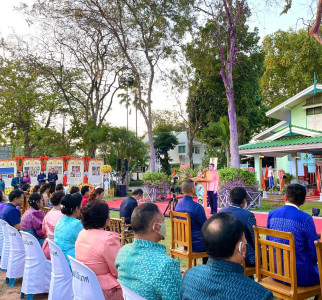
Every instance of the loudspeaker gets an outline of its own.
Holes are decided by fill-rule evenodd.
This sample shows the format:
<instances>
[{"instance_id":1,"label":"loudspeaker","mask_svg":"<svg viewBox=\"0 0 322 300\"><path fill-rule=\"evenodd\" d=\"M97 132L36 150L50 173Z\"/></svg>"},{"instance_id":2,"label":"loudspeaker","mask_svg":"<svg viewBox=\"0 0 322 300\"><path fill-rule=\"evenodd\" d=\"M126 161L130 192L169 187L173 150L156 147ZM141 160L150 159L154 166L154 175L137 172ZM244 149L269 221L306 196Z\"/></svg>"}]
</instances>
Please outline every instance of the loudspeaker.
<instances>
[{"instance_id":1,"label":"loudspeaker","mask_svg":"<svg viewBox=\"0 0 322 300\"><path fill-rule=\"evenodd\" d=\"M127 196L126 187L126 185L117 185L117 187L116 196L123 197Z\"/></svg>"},{"instance_id":2,"label":"loudspeaker","mask_svg":"<svg viewBox=\"0 0 322 300\"><path fill-rule=\"evenodd\" d=\"M121 171L121 159L117 159L117 171Z\"/></svg>"},{"instance_id":3,"label":"loudspeaker","mask_svg":"<svg viewBox=\"0 0 322 300\"><path fill-rule=\"evenodd\" d=\"M128 161L129 160L125 159L124 164L125 170L128 171Z\"/></svg>"}]
</instances>

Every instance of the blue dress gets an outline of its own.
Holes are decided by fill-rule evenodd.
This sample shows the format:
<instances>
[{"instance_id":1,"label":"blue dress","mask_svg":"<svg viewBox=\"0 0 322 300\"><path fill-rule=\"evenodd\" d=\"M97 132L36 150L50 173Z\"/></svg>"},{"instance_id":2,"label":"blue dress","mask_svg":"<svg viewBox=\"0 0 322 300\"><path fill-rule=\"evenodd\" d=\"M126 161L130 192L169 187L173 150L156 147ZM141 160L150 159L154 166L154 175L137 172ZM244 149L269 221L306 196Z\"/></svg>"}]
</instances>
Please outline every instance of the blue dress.
<instances>
[{"instance_id":1,"label":"blue dress","mask_svg":"<svg viewBox=\"0 0 322 300\"><path fill-rule=\"evenodd\" d=\"M63 216L57 223L55 228L54 235L54 243L61 249L65 256L70 266L70 262L67 256L68 254L75 259L75 243L80 232L83 228L81 221L75 218L67 216Z\"/></svg>"}]
</instances>

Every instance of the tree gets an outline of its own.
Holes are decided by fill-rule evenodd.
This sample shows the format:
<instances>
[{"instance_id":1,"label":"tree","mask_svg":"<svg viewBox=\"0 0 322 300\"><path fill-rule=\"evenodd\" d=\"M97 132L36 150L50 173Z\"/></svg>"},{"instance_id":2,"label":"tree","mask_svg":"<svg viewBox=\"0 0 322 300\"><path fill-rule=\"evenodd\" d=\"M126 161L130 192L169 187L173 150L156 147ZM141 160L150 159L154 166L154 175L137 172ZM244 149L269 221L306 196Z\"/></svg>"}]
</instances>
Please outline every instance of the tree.
<instances>
[{"instance_id":1,"label":"tree","mask_svg":"<svg viewBox=\"0 0 322 300\"><path fill-rule=\"evenodd\" d=\"M294 31L290 30L285 32L280 30L268 36L263 40L263 49L265 53L265 71L260 80L261 89L265 102L269 107L273 107L277 105L301 91L309 86L313 84L313 75L315 71L318 79L322 80L322 48L305 30Z\"/></svg>"},{"instance_id":2,"label":"tree","mask_svg":"<svg viewBox=\"0 0 322 300\"><path fill-rule=\"evenodd\" d=\"M152 111L152 126L153 130L154 130L160 126L166 126L170 125L171 126L171 130L170 131L182 132L187 130L187 125L185 119L181 116L180 112L178 112L168 109L164 109L160 110L156 110Z\"/></svg>"},{"instance_id":3,"label":"tree","mask_svg":"<svg viewBox=\"0 0 322 300\"><path fill-rule=\"evenodd\" d=\"M169 125L160 125L156 128L155 128L153 132L154 142L155 149L157 149L161 150L161 155L164 157L160 157L160 159L162 167L162 172L163 172L169 175L171 174L170 162L170 158L168 152L169 150L174 149L177 144L178 144L178 140L176 136L171 132L173 128L171 124Z\"/></svg>"}]
</instances>

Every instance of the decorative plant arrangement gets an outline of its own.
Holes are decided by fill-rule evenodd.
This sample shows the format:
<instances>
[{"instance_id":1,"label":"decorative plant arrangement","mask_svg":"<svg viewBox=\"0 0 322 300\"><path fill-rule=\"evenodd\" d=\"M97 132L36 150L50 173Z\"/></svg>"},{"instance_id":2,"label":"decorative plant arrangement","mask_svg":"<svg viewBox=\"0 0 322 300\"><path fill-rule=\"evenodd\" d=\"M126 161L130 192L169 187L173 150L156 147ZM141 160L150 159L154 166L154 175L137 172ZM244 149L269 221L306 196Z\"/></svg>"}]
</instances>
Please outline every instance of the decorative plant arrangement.
<instances>
[{"instance_id":1,"label":"decorative plant arrangement","mask_svg":"<svg viewBox=\"0 0 322 300\"><path fill-rule=\"evenodd\" d=\"M158 200L161 200L166 197L169 193L170 189L170 185L168 180L168 176L164 173L150 172L149 173L145 173L142 178L143 179L144 187L145 192L146 192L151 199L152 203Z\"/></svg>"}]
</instances>

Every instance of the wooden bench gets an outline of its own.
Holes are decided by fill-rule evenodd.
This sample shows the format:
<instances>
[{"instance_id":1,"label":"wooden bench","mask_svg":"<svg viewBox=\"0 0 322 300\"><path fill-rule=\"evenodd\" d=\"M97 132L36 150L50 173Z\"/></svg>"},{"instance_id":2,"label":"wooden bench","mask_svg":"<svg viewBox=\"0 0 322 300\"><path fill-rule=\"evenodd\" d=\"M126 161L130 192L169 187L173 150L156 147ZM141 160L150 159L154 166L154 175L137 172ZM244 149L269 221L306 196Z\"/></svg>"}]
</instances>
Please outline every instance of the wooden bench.
<instances>
[{"instance_id":1,"label":"wooden bench","mask_svg":"<svg viewBox=\"0 0 322 300\"><path fill-rule=\"evenodd\" d=\"M134 238L134 234L133 230L127 230L132 226L129 224L125 224L125 219L124 217L120 219L116 218L111 218L110 221L110 226L107 227L107 230L114 232L116 232L119 234L121 243L121 246L123 246L127 243L132 243Z\"/></svg>"},{"instance_id":2,"label":"wooden bench","mask_svg":"<svg viewBox=\"0 0 322 300\"><path fill-rule=\"evenodd\" d=\"M192 268L193 264L196 266L196 259L201 258L205 258L209 255L205 252L192 252L192 246L191 225L191 221L189 213L185 213L170 211L171 234L170 255L172 258L177 257L183 258L183 259L187 260L187 269ZM177 247L178 244L181 247Z\"/></svg>"},{"instance_id":3,"label":"wooden bench","mask_svg":"<svg viewBox=\"0 0 322 300\"><path fill-rule=\"evenodd\" d=\"M255 234L255 248L256 270L256 275L258 283L259 283L269 290L271 290L274 296L283 299L304 299L321 294L320 284L309 286L297 286L297 280L295 246L294 237L292 233L273 230L261 227L253 226ZM288 244L284 244L264 239L259 236L261 235L279 238L288 241ZM278 282L275 280L279 280L289 284L289 285Z\"/></svg>"}]
</instances>

